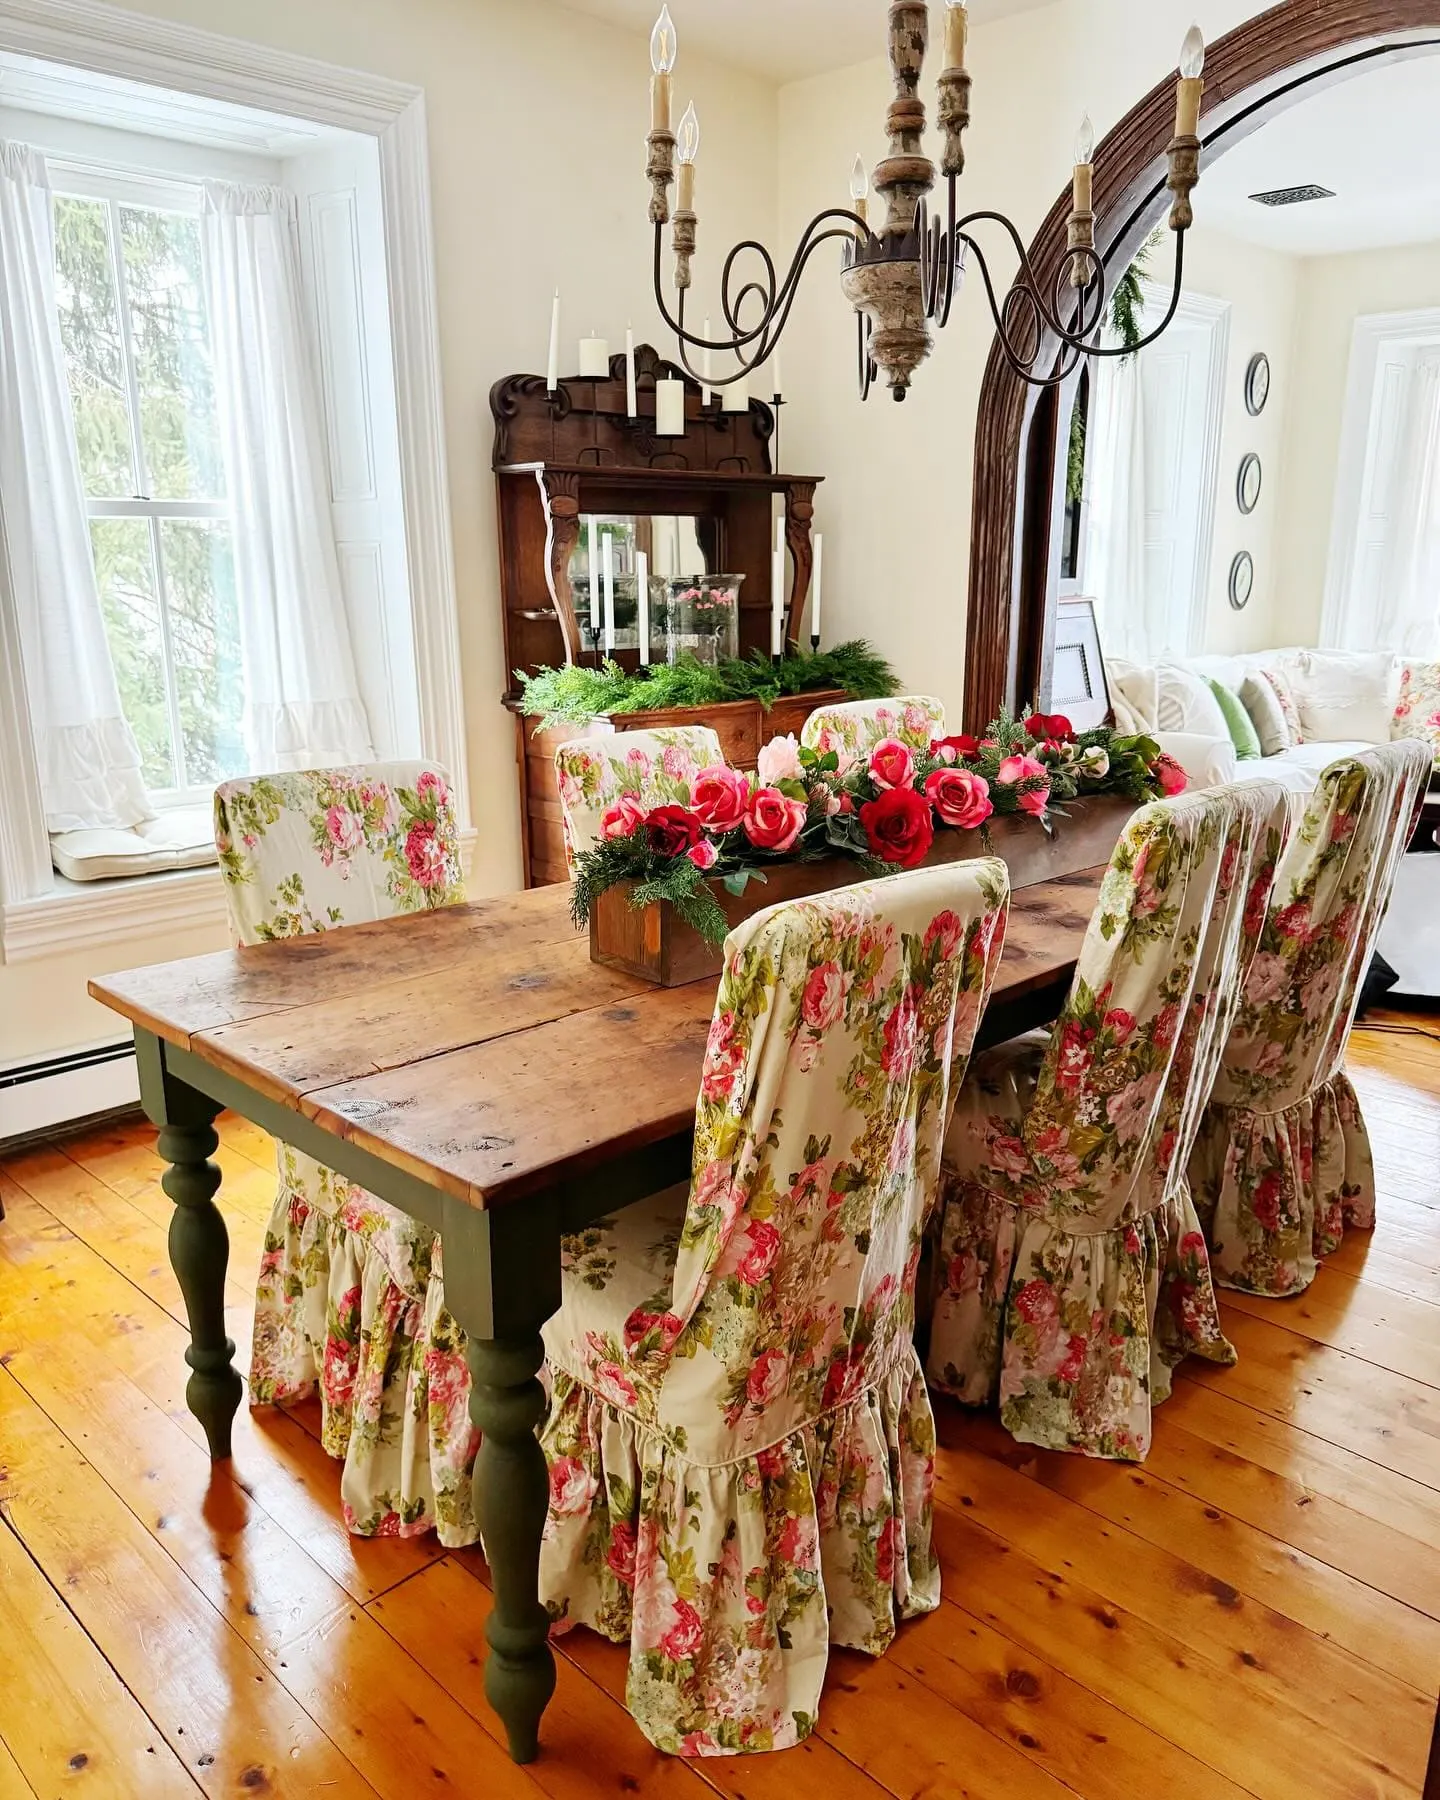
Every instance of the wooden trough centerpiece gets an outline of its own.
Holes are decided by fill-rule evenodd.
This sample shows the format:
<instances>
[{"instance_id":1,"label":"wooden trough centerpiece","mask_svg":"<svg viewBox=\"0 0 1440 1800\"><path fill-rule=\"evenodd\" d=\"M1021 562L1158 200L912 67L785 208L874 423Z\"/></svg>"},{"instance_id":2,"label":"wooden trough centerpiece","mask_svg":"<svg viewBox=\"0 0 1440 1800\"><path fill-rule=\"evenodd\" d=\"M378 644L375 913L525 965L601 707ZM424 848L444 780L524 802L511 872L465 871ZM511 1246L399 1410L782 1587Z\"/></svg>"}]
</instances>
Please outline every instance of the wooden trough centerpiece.
<instances>
[{"instance_id":1,"label":"wooden trough centerpiece","mask_svg":"<svg viewBox=\"0 0 1440 1800\"><path fill-rule=\"evenodd\" d=\"M1137 808L1131 800L1115 795L1094 795L1072 800L1049 834L1032 818L1013 815L988 821L988 849L979 830L939 830L923 866L935 866L991 854L999 856L1009 868L1012 892L1107 863L1124 826ZM631 906L632 883L619 883L597 896L590 916L591 959L669 988L720 975L724 955L677 916L668 900L637 908ZM773 904L854 884L867 878L854 860L837 854L823 859L766 865L764 881L752 880L741 895L733 895L718 877L709 882L730 926Z\"/></svg>"}]
</instances>

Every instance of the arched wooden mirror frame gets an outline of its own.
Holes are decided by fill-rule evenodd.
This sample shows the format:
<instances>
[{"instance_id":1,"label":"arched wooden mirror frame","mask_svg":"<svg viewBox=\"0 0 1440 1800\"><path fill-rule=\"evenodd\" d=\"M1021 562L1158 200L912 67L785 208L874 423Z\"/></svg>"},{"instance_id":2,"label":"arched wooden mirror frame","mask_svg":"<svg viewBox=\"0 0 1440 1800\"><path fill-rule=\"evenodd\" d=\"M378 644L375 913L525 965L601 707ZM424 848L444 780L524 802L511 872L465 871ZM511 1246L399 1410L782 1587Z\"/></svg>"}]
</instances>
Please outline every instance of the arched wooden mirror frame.
<instances>
[{"instance_id":1,"label":"arched wooden mirror frame","mask_svg":"<svg viewBox=\"0 0 1440 1800\"><path fill-rule=\"evenodd\" d=\"M993 345L982 385L977 424L964 706L967 728L979 729L1005 704L1016 705L1047 693L1052 655L1064 494L1060 421L1067 420L1078 372L1062 389L1032 389L1014 374L997 345ZM1440 0L1286 0L1215 42L1207 51L1201 133L1205 146L1196 198L1197 230L1204 229L1204 169L1217 155L1305 96L1380 63L1440 52ZM1170 76L1142 100L1099 145L1095 158L1096 246L1113 272L1123 269L1168 210L1165 154L1174 124L1174 80ZM1043 284L1053 279L1066 246L1070 193L1065 189L1029 249Z\"/></svg>"}]
</instances>

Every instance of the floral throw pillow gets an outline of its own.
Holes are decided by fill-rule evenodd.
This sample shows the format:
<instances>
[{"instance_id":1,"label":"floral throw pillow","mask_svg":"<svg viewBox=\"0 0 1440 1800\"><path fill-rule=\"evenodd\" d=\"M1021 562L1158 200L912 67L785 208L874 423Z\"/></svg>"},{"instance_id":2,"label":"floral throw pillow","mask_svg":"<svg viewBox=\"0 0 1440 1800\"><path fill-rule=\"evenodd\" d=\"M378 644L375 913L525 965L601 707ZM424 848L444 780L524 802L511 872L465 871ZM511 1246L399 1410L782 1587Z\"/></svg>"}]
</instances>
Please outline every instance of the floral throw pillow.
<instances>
[{"instance_id":1,"label":"floral throw pillow","mask_svg":"<svg viewBox=\"0 0 1440 1800\"><path fill-rule=\"evenodd\" d=\"M1297 702L1290 684L1283 671L1277 668L1267 668L1260 672L1261 677L1269 686L1273 692L1287 731L1291 746L1300 745L1305 741Z\"/></svg>"},{"instance_id":2,"label":"floral throw pillow","mask_svg":"<svg viewBox=\"0 0 1440 1800\"><path fill-rule=\"evenodd\" d=\"M1391 739L1413 738L1428 742L1432 749L1436 766L1440 770L1440 662L1409 662L1403 667L1399 694L1391 727Z\"/></svg>"}]
</instances>

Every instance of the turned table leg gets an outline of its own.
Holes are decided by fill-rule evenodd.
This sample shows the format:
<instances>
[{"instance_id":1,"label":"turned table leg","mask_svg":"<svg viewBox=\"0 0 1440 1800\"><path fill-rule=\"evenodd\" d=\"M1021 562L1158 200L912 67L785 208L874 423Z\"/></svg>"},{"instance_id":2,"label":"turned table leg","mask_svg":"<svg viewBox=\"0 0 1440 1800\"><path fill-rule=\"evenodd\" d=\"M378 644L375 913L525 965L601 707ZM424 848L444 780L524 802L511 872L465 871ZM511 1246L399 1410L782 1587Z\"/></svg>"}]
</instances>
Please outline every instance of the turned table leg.
<instances>
[{"instance_id":1,"label":"turned table leg","mask_svg":"<svg viewBox=\"0 0 1440 1800\"><path fill-rule=\"evenodd\" d=\"M538 1375L545 1356L538 1327L558 1308L560 1289L560 1236L557 1211L542 1194L492 1214L447 1201L443 1231L446 1305L468 1334L471 1418L482 1435L474 1473L474 1506L493 1585L485 1676L486 1696L506 1727L513 1760L525 1764L538 1755L540 1720L555 1688L555 1661L549 1643L549 1619L539 1591L539 1558L549 1494L546 1460L536 1434L544 1413L545 1397Z\"/></svg>"},{"instance_id":2,"label":"turned table leg","mask_svg":"<svg viewBox=\"0 0 1440 1800\"><path fill-rule=\"evenodd\" d=\"M161 1185L174 1204L168 1235L169 1255L185 1301L191 1337L185 1356L192 1372L185 1391L188 1407L204 1428L212 1460L231 1456L231 1427L244 1387L234 1364L235 1345L225 1332L224 1293L229 1247L227 1229L214 1199L221 1182L221 1171L210 1159L220 1140L212 1125L221 1105L165 1072L158 1042L137 1031L137 1059L141 1073L142 1100L152 1121L159 1126L158 1151L168 1164Z\"/></svg>"}]
</instances>

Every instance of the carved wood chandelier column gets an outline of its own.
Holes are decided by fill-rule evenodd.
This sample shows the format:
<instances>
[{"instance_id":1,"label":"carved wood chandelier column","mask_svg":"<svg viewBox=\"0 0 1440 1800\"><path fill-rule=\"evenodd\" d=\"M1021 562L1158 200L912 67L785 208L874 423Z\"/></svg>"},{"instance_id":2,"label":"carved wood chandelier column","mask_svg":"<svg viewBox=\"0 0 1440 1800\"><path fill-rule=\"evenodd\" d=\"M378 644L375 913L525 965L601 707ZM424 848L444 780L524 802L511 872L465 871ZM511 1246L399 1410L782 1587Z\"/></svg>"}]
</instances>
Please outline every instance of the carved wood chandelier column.
<instances>
[{"instance_id":1,"label":"carved wood chandelier column","mask_svg":"<svg viewBox=\"0 0 1440 1800\"><path fill-rule=\"evenodd\" d=\"M969 21L964 0L945 0L945 67L938 80L945 216L932 218L928 198L936 184L937 168L922 149L927 110L919 92L931 24L927 0L891 0L888 51L896 90L886 118L890 152L874 171L874 186L887 208L877 231L869 223L863 162L852 185L853 208L826 209L807 225L782 280L770 252L755 240L740 241L727 254L720 279L724 334L695 333L684 322L698 227L694 198L700 126L692 103L675 133L671 121L671 90L677 50L676 31L666 4L652 34L652 116L647 159L654 241L654 288L661 315L680 341L680 361L698 379L690 352L729 351L738 361L734 374L705 377L712 388L743 381L772 355L787 325L800 280L819 245L834 239L842 245L842 290L857 312L861 395L882 372L895 399L904 400L912 377L932 348L932 325L943 330L970 262L978 266L999 342L1011 366L1029 383L1048 386L1067 380L1081 358L1127 354L1099 343L1109 296L1106 269L1093 247L1091 192L1093 138L1087 118L1078 146L1068 250L1051 288L1039 281L1017 229L1004 215L986 209L958 217L957 187L964 170L964 134L970 122L971 78L964 64ZM1169 185L1176 198L1169 222L1177 244L1171 305L1157 328L1137 348L1156 340L1174 319L1182 288L1184 237L1194 220L1190 197L1198 181L1201 144L1197 135L1205 45L1193 26L1182 51L1175 137L1168 148ZM1019 273L1002 299L972 229L981 225L997 226L1019 259ZM663 289L663 240L669 224L675 258L673 312ZM677 206L672 218L669 198L678 160Z\"/></svg>"}]
</instances>

